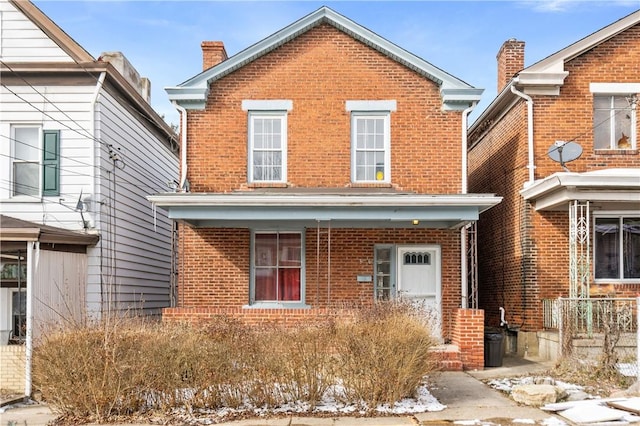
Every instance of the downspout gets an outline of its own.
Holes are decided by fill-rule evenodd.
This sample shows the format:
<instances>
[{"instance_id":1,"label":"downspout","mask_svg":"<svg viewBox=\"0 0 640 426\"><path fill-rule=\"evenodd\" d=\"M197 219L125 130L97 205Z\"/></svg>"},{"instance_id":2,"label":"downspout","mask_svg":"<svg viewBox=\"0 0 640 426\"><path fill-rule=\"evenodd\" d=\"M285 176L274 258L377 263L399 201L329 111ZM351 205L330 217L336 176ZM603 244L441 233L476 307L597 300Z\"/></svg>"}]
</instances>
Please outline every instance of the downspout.
<instances>
[{"instance_id":1,"label":"downspout","mask_svg":"<svg viewBox=\"0 0 640 426\"><path fill-rule=\"evenodd\" d=\"M535 163L534 157L533 120L533 102L532 98L524 93L517 90L514 84L518 82L518 77L514 78L510 88L512 93L526 100L527 104L528 126L528 163L527 167L529 171L529 179L524 186L527 186L533 183L535 179L534 177Z\"/></svg>"},{"instance_id":2,"label":"downspout","mask_svg":"<svg viewBox=\"0 0 640 426\"><path fill-rule=\"evenodd\" d=\"M179 187L178 189L183 191L188 192L185 188L187 173L187 110L183 107L179 105L176 101L172 101L174 107L180 112L181 120L180 130L181 146L181 166Z\"/></svg>"},{"instance_id":3,"label":"downspout","mask_svg":"<svg viewBox=\"0 0 640 426\"><path fill-rule=\"evenodd\" d=\"M27 259L26 308L26 318L25 355L25 396L30 397L32 390L32 364L33 342L33 323L34 319L33 310L34 276L37 270L39 261L39 242L27 242Z\"/></svg>"},{"instance_id":4,"label":"downspout","mask_svg":"<svg viewBox=\"0 0 640 426\"><path fill-rule=\"evenodd\" d=\"M468 151L467 147L468 141L468 116L478 103L474 102L462 112L462 126L461 131L462 139L462 183L461 194L467 194L468 188ZM467 247L467 230L465 225L461 229L461 303L461 307L466 309L468 306L468 270Z\"/></svg>"},{"instance_id":5,"label":"downspout","mask_svg":"<svg viewBox=\"0 0 640 426\"><path fill-rule=\"evenodd\" d=\"M98 141L96 133L96 124L95 113L97 101L107 73L103 71L99 76L90 106L90 128L91 144L93 152L91 154L90 188L89 192L95 204L89 208L93 213L89 216L93 216L94 221L93 225L95 226L98 219L101 219L101 209L98 203L102 201L97 199L96 188L96 173L97 151L95 145ZM102 240L100 243L100 272L99 276L100 294L100 301L101 311L104 304L104 288L103 259L102 247L104 243ZM83 222L83 227L86 225Z\"/></svg>"},{"instance_id":6,"label":"downspout","mask_svg":"<svg viewBox=\"0 0 640 426\"><path fill-rule=\"evenodd\" d=\"M92 138L92 145L98 141L96 133L96 128L95 111L98 98L106 77L106 72L103 71L99 76L90 106L90 134ZM93 202L97 202L95 191L96 186L95 183L96 163L95 146L94 147L94 152L90 155L91 161L91 170L90 174L91 178L90 195L94 198ZM96 210L90 205L91 211L96 212Z\"/></svg>"}]
</instances>

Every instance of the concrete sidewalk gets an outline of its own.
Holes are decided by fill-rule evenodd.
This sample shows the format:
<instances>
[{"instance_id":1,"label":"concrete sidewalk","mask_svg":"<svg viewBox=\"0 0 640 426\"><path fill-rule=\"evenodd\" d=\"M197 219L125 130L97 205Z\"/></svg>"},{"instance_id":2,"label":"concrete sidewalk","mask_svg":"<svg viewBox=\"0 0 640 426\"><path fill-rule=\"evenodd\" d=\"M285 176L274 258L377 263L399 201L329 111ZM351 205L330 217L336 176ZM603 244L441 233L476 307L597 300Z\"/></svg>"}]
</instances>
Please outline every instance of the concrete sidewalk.
<instances>
[{"instance_id":1,"label":"concrete sidewalk","mask_svg":"<svg viewBox=\"0 0 640 426\"><path fill-rule=\"evenodd\" d=\"M515 357L504 357L503 367L485 369L481 371L459 372L442 372L434 376L430 392L447 408L438 412L419 413L414 415L387 417L355 418L349 417L302 417L292 416L276 419L250 419L224 423L229 426L384 426L449 425L454 422L478 420L475 424L511 425L515 419L528 419L538 425L547 424L566 424L553 415L536 408L521 406L501 393L490 388L481 381L487 379L542 374L553 366L549 363L538 362ZM0 415L0 426L11 424L22 426L45 425L56 418L46 405L32 405L9 409ZM132 426L121 424L120 426Z\"/></svg>"}]
</instances>

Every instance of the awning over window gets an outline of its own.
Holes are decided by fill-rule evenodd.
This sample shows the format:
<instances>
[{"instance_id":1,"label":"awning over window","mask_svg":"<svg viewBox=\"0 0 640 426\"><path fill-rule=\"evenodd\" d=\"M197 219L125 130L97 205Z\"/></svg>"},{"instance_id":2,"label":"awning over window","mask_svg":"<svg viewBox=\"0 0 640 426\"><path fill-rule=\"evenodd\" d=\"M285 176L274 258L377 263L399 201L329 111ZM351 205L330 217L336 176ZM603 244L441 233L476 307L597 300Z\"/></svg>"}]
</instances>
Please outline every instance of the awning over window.
<instances>
[{"instance_id":1,"label":"awning over window","mask_svg":"<svg viewBox=\"0 0 640 426\"><path fill-rule=\"evenodd\" d=\"M257 190L224 194L216 193L171 193L157 194L147 198L156 206L166 210L170 218L184 221L196 227L320 227L330 226L334 228L401 228L412 227L435 228L456 228L478 219L480 213L499 203L502 198L490 194L428 195L390 191L356 192L352 190L293 189L284 191Z\"/></svg>"},{"instance_id":2,"label":"awning over window","mask_svg":"<svg viewBox=\"0 0 640 426\"><path fill-rule=\"evenodd\" d=\"M632 209L640 212L640 169L605 169L582 173L562 172L556 173L535 182L520 191L524 199L532 202L536 210L555 210L562 211L567 210L571 200L581 200L596 203L599 208L610 209Z\"/></svg>"}]
</instances>

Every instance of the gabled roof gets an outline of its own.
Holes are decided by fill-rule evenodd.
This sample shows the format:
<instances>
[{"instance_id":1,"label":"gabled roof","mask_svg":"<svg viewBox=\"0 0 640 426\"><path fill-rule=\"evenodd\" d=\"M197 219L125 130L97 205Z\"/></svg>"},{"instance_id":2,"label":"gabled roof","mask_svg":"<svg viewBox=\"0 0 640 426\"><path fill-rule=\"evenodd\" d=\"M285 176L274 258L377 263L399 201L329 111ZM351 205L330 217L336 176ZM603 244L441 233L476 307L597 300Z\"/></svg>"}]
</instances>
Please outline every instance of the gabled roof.
<instances>
[{"instance_id":1,"label":"gabled roof","mask_svg":"<svg viewBox=\"0 0 640 426\"><path fill-rule=\"evenodd\" d=\"M640 23L640 9L560 50L524 69L517 74L513 78L476 120L469 130L469 134L473 133L489 120L500 115L503 110L510 108L519 97L510 90L512 86L525 93L532 95L538 94L547 95L559 95L559 91L568 73L564 68L566 63L603 43L630 28Z\"/></svg>"},{"instance_id":2,"label":"gabled roof","mask_svg":"<svg viewBox=\"0 0 640 426\"><path fill-rule=\"evenodd\" d=\"M590 50L640 22L640 10L639 10L591 34L555 53L521 71L518 75L518 80L519 84L526 87L528 85L540 85L561 86L568 73L564 68L564 64Z\"/></svg>"},{"instance_id":3,"label":"gabled roof","mask_svg":"<svg viewBox=\"0 0 640 426\"><path fill-rule=\"evenodd\" d=\"M87 51L56 24L52 20L33 4L29 1L9 0L9 2L24 14L76 62L91 62L96 60Z\"/></svg>"},{"instance_id":4,"label":"gabled roof","mask_svg":"<svg viewBox=\"0 0 640 426\"><path fill-rule=\"evenodd\" d=\"M7 0L39 28L71 58L74 62L35 62L31 63L27 62L13 63L3 61L0 65L0 73L8 73L5 75L19 75L23 73L34 73L38 72L49 73L53 71L62 75L70 75L74 73L88 74L92 72L105 72L118 88L122 90L127 97L126 101L140 114L144 117L141 121L144 125L151 125L160 132L162 142L169 147L174 154L179 149L176 142L177 136L175 132L141 95L127 78L110 63L102 60L97 60L53 21L29 0ZM24 77L18 77L21 81Z\"/></svg>"},{"instance_id":5,"label":"gabled roof","mask_svg":"<svg viewBox=\"0 0 640 426\"><path fill-rule=\"evenodd\" d=\"M215 81L268 53L315 27L325 23L332 26L407 67L419 74L435 82L439 87L445 109L459 110L467 107L480 99L483 89L477 89L461 80L381 37L373 32L325 6L324 6L257 43L222 62L208 69L175 87L165 87L170 100L188 109L203 109L208 95L209 85Z\"/></svg>"}]
</instances>

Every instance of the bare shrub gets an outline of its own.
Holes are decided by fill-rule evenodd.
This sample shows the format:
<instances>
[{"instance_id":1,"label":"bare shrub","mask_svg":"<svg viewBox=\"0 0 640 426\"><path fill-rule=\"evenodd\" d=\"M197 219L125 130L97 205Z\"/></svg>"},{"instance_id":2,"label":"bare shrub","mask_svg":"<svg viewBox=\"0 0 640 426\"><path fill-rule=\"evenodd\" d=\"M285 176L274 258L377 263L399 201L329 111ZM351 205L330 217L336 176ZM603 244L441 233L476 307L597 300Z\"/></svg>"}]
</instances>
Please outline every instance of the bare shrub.
<instances>
[{"instance_id":1,"label":"bare shrub","mask_svg":"<svg viewBox=\"0 0 640 426\"><path fill-rule=\"evenodd\" d=\"M341 398L343 402L373 409L380 403L391 404L414 393L425 375L433 369L435 359L429 349L433 344L427 323L409 306L388 303L365 311L340 323L329 321L288 329L272 326L259 328L247 326L226 317L219 317L202 326L147 322L134 318L111 318L66 330L46 333L44 340L35 347L33 359L34 388L41 391L44 399L67 419L100 422L141 415L153 410L170 411L181 408L191 412L201 408L216 409L224 407L242 410L253 407L272 408L291 403L305 402L311 410L339 383L344 389Z\"/></svg>"},{"instance_id":2,"label":"bare shrub","mask_svg":"<svg viewBox=\"0 0 640 426\"><path fill-rule=\"evenodd\" d=\"M389 302L375 305L372 309L361 312L352 323L338 325L338 343L336 347L339 359L337 375L342 379L346 398L351 401L363 401L370 410L381 404L391 404L403 398L412 396L422 381L424 376L435 368L435 360L429 349L435 344L428 325L419 311L408 304Z\"/></svg>"}]
</instances>

